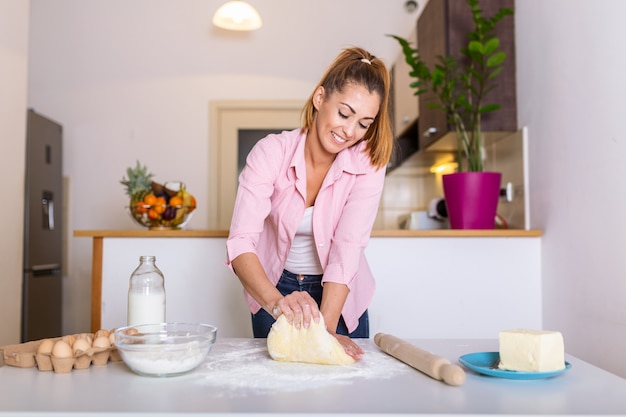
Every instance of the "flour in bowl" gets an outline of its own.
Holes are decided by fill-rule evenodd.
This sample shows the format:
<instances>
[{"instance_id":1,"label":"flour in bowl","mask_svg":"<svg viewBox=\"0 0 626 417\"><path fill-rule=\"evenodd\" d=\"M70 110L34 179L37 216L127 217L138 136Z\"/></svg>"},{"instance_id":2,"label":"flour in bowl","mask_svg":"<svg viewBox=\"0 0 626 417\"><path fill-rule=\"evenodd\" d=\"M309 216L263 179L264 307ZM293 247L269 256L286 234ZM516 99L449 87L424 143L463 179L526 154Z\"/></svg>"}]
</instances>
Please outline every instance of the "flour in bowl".
<instances>
[{"instance_id":1,"label":"flour in bowl","mask_svg":"<svg viewBox=\"0 0 626 417\"><path fill-rule=\"evenodd\" d=\"M159 351L149 351L154 348L150 345L146 345L146 350L140 348L144 345L137 345L132 348L135 350L125 350L121 352L124 362L134 371L140 374L151 375L173 375L183 373L191 370L198 366L205 358L207 354L206 349L201 349L197 340L183 345L175 345L175 349Z\"/></svg>"}]
</instances>

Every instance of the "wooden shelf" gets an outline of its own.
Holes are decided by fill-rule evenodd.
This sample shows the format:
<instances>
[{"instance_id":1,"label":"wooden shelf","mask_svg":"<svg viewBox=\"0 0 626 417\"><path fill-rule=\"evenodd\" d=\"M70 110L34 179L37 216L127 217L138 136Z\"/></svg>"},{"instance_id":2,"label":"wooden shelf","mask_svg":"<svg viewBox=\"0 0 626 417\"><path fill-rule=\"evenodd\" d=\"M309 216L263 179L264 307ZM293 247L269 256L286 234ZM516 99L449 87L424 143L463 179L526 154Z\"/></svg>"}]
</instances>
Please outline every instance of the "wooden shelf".
<instances>
[{"instance_id":1,"label":"wooden shelf","mask_svg":"<svg viewBox=\"0 0 626 417\"><path fill-rule=\"evenodd\" d=\"M462 237L535 237L543 235L541 230L501 229L485 230L456 230L448 229L426 230L409 230L400 229L396 230L372 230L371 237L445 237L449 238ZM200 238L213 237L228 237L228 230L134 230L130 230L78 230L74 231L74 237L140 238L151 237L159 238L166 237L196 237Z\"/></svg>"},{"instance_id":2,"label":"wooden shelf","mask_svg":"<svg viewBox=\"0 0 626 417\"><path fill-rule=\"evenodd\" d=\"M455 229L419 230L398 230L373 230L371 236L374 237L439 237L453 238L466 237L538 237L542 236L542 230L499 229L487 230L459 230Z\"/></svg>"},{"instance_id":3,"label":"wooden shelf","mask_svg":"<svg viewBox=\"0 0 626 417\"><path fill-rule=\"evenodd\" d=\"M131 238L135 237L139 238L152 237L220 237L228 237L228 230L161 230L139 229L130 229L128 230L78 230L74 231L74 237L98 237L121 238Z\"/></svg>"}]
</instances>

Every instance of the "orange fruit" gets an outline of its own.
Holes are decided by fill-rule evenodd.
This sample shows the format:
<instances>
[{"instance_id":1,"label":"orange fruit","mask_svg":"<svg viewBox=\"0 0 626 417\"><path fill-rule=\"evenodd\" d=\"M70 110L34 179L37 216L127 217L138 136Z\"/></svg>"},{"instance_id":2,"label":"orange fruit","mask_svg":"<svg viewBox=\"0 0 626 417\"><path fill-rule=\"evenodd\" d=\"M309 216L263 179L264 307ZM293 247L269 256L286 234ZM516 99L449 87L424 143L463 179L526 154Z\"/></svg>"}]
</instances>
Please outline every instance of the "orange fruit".
<instances>
[{"instance_id":1,"label":"orange fruit","mask_svg":"<svg viewBox=\"0 0 626 417\"><path fill-rule=\"evenodd\" d=\"M140 202L137 202L135 205L135 212L141 214L141 213L145 213L147 210L144 203Z\"/></svg>"},{"instance_id":2,"label":"orange fruit","mask_svg":"<svg viewBox=\"0 0 626 417\"><path fill-rule=\"evenodd\" d=\"M196 200L194 196L192 194L190 197L190 202L189 213L191 213L196 207Z\"/></svg>"},{"instance_id":3,"label":"orange fruit","mask_svg":"<svg viewBox=\"0 0 626 417\"><path fill-rule=\"evenodd\" d=\"M148 217L153 220L159 219L160 215L154 208L150 208L148 211Z\"/></svg>"},{"instance_id":4,"label":"orange fruit","mask_svg":"<svg viewBox=\"0 0 626 417\"><path fill-rule=\"evenodd\" d=\"M173 196L175 197L170 198L169 205L174 206L181 206L183 205L183 201L182 197L178 196Z\"/></svg>"},{"instance_id":5,"label":"orange fruit","mask_svg":"<svg viewBox=\"0 0 626 417\"><path fill-rule=\"evenodd\" d=\"M144 197L144 203L151 206L155 204L156 204L157 198L154 194L149 194Z\"/></svg>"},{"instance_id":6,"label":"orange fruit","mask_svg":"<svg viewBox=\"0 0 626 417\"><path fill-rule=\"evenodd\" d=\"M154 209L158 214L162 214L165 210L167 204L165 198L161 196L156 198L156 202L154 204Z\"/></svg>"}]
</instances>

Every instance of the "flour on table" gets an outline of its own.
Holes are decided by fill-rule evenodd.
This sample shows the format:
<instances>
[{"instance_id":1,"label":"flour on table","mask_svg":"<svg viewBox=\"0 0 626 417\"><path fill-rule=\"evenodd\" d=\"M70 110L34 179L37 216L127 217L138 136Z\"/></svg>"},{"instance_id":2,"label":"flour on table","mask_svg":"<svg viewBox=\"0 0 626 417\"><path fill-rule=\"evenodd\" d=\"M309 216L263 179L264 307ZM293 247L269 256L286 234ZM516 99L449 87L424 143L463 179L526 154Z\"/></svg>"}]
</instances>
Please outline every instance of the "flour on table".
<instances>
[{"instance_id":1,"label":"flour on table","mask_svg":"<svg viewBox=\"0 0 626 417\"><path fill-rule=\"evenodd\" d=\"M272 326L267 339L268 352L274 360L288 362L299 362L315 364L338 365L347 365L355 363L354 359L347 354L337 339L328 332L321 314L319 322L311 321L310 326L297 328L288 322L286 316L282 314Z\"/></svg>"},{"instance_id":2,"label":"flour on table","mask_svg":"<svg viewBox=\"0 0 626 417\"><path fill-rule=\"evenodd\" d=\"M410 367L379 350L371 339L353 339L365 352L361 359L351 366L336 366L291 362L281 362L272 360L267 350L266 339L227 339L216 344L205 361L191 375L202 384L211 388L213 393L222 396L240 396L261 395L273 392L296 392L335 385L351 384L357 379L388 379L401 373L414 372Z\"/></svg>"}]
</instances>

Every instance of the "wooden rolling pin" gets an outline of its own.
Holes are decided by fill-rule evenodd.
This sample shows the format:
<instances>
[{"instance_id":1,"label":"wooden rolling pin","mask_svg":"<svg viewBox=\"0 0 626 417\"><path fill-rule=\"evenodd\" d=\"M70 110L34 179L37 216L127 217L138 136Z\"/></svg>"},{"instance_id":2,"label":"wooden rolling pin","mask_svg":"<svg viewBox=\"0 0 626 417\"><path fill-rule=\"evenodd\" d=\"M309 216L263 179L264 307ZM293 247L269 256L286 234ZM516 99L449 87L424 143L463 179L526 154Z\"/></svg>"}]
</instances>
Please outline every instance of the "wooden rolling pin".
<instances>
[{"instance_id":1,"label":"wooden rolling pin","mask_svg":"<svg viewBox=\"0 0 626 417\"><path fill-rule=\"evenodd\" d=\"M447 359L428 352L392 335L377 333L374 338L375 344L384 352L437 380L441 380L447 384L455 386L462 385L465 381L466 377L465 373L461 367L453 364Z\"/></svg>"}]
</instances>

